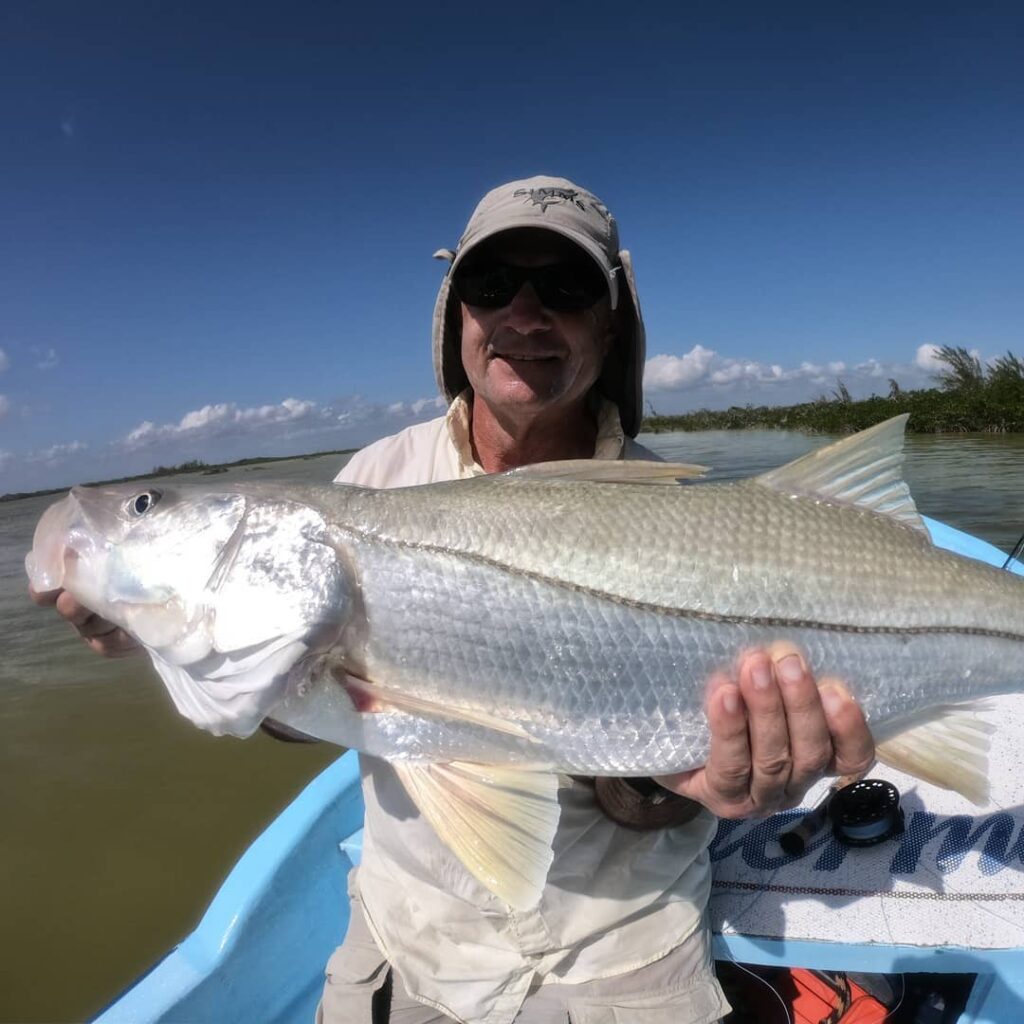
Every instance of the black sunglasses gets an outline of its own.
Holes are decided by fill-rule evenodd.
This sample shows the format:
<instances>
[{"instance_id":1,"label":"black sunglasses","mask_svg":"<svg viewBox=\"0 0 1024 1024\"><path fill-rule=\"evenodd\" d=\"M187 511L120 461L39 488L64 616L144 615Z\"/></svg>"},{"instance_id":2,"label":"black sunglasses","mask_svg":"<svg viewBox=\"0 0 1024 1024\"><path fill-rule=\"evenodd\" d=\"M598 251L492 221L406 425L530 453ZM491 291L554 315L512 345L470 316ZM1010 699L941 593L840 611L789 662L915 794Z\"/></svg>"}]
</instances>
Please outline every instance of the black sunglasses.
<instances>
[{"instance_id":1,"label":"black sunglasses","mask_svg":"<svg viewBox=\"0 0 1024 1024\"><path fill-rule=\"evenodd\" d=\"M492 309L501 308L509 304L525 283L529 282L545 307L556 312L579 312L591 307L608 292L605 276L592 260L583 259L537 267L523 267L494 262L458 267L453 278L453 287L459 299L468 305Z\"/></svg>"}]
</instances>

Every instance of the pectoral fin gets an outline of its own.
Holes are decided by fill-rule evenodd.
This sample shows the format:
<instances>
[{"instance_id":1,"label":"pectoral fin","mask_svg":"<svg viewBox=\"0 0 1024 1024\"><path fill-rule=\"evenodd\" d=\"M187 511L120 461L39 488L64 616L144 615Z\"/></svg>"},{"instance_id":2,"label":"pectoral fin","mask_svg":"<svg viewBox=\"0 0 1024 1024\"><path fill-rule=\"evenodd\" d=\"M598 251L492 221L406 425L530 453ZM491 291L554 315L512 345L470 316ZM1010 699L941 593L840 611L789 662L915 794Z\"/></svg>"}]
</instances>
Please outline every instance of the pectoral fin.
<instances>
[{"instance_id":1,"label":"pectoral fin","mask_svg":"<svg viewBox=\"0 0 1024 1024\"><path fill-rule=\"evenodd\" d=\"M552 843L559 819L558 776L497 766L453 762L448 764L414 765L398 763L392 764L417 808L472 875L499 898L520 911L532 906L539 900L553 857Z\"/></svg>"},{"instance_id":2,"label":"pectoral fin","mask_svg":"<svg viewBox=\"0 0 1024 1024\"><path fill-rule=\"evenodd\" d=\"M357 710L387 711L396 710L423 717L470 723L520 739L532 739L522 726L484 709L462 707L451 704L443 704L358 677L341 669L336 669L333 674L350 695Z\"/></svg>"},{"instance_id":3,"label":"pectoral fin","mask_svg":"<svg viewBox=\"0 0 1024 1024\"><path fill-rule=\"evenodd\" d=\"M979 702L974 704L950 705L928 708L908 721L896 724L897 732L884 728L875 730L876 757L885 764L943 788L958 792L976 805L988 803L989 786L988 767L989 737L995 730L994 726L976 714L986 706Z\"/></svg>"}]
</instances>

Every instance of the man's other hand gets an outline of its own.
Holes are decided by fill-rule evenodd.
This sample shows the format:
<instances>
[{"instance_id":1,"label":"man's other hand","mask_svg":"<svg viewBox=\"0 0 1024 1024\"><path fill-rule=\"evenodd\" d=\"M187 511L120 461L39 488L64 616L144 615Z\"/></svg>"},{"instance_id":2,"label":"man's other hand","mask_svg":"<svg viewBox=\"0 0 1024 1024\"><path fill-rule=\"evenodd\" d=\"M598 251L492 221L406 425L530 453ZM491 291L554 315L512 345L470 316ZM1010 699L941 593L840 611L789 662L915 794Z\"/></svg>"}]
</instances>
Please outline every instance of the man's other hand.
<instances>
[{"instance_id":1,"label":"man's other hand","mask_svg":"<svg viewBox=\"0 0 1024 1024\"><path fill-rule=\"evenodd\" d=\"M34 603L42 607L54 607L59 614L68 621L91 649L106 657L123 657L138 652L141 648L136 641L120 628L99 616L76 600L70 593L62 589L38 592L29 585L29 594Z\"/></svg>"},{"instance_id":2,"label":"man's other hand","mask_svg":"<svg viewBox=\"0 0 1024 1024\"><path fill-rule=\"evenodd\" d=\"M712 737L708 762L703 768L656 779L673 792L701 803L721 818L763 817L798 805L809 788L824 775L862 776L874 762L874 744L861 709L838 680L828 679L816 682L795 646L780 643L767 650L752 650L741 657L735 680L722 673L709 682L706 710Z\"/></svg>"}]
</instances>

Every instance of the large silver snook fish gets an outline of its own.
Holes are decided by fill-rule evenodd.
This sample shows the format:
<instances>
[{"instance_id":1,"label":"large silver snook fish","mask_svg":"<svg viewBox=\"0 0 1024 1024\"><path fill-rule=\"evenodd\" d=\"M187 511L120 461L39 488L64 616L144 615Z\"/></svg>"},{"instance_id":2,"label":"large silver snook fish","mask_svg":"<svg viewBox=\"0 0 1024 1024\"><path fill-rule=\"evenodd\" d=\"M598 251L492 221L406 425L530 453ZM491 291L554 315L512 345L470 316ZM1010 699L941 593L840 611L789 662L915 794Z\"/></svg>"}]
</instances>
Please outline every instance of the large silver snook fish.
<instances>
[{"instance_id":1,"label":"large silver snook fish","mask_svg":"<svg viewBox=\"0 0 1024 1024\"><path fill-rule=\"evenodd\" d=\"M43 514L26 566L36 589L62 587L142 642L181 712L210 732L249 735L264 718L392 761L421 811L477 877L515 907L534 903L546 876L558 814L557 774L658 775L695 767L706 759L709 735L702 707L704 682L745 648L785 638L803 649L814 672L845 678L867 714L884 760L983 800L987 735L978 721L949 707L984 695L1024 688L1024 580L933 547L901 476L903 416L752 479L735 483L677 484L686 467L626 462L552 463L506 474L406 489L226 485L197 488L78 488Z\"/></svg>"}]
</instances>

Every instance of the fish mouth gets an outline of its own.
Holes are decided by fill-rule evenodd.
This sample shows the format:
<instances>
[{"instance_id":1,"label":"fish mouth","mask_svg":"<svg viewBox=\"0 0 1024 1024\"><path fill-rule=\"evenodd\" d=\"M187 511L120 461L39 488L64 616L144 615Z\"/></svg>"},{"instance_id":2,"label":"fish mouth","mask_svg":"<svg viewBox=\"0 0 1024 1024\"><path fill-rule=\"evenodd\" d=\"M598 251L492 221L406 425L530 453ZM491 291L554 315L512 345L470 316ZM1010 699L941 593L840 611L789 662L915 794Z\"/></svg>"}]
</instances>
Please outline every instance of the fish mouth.
<instances>
[{"instance_id":1,"label":"fish mouth","mask_svg":"<svg viewBox=\"0 0 1024 1024\"><path fill-rule=\"evenodd\" d=\"M103 526L112 524L114 518L109 507L103 508L102 496L91 493L94 489L74 487L69 494L46 509L36 527L32 548L26 556L25 565L32 589L39 593L66 590L72 593L79 601L97 612L107 607L102 590L105 563L110 551L111 534Z\"/></svg>"},{"instance_id":2,"label":"fish mouth","mask_svg":"<svg viewBox=\"0 0 1024 1024\"><path fill-rule=\"evenodd\" d=\"M26 556L25 564L32 588L39 593L50 592L63 588L73 562L78 562L80 551L70 543L73 536L82 542L86 539L82 529L82 509L76 497L73 493L47 507L35 529L32 548Z\"/></svg>"}]
</instances>

